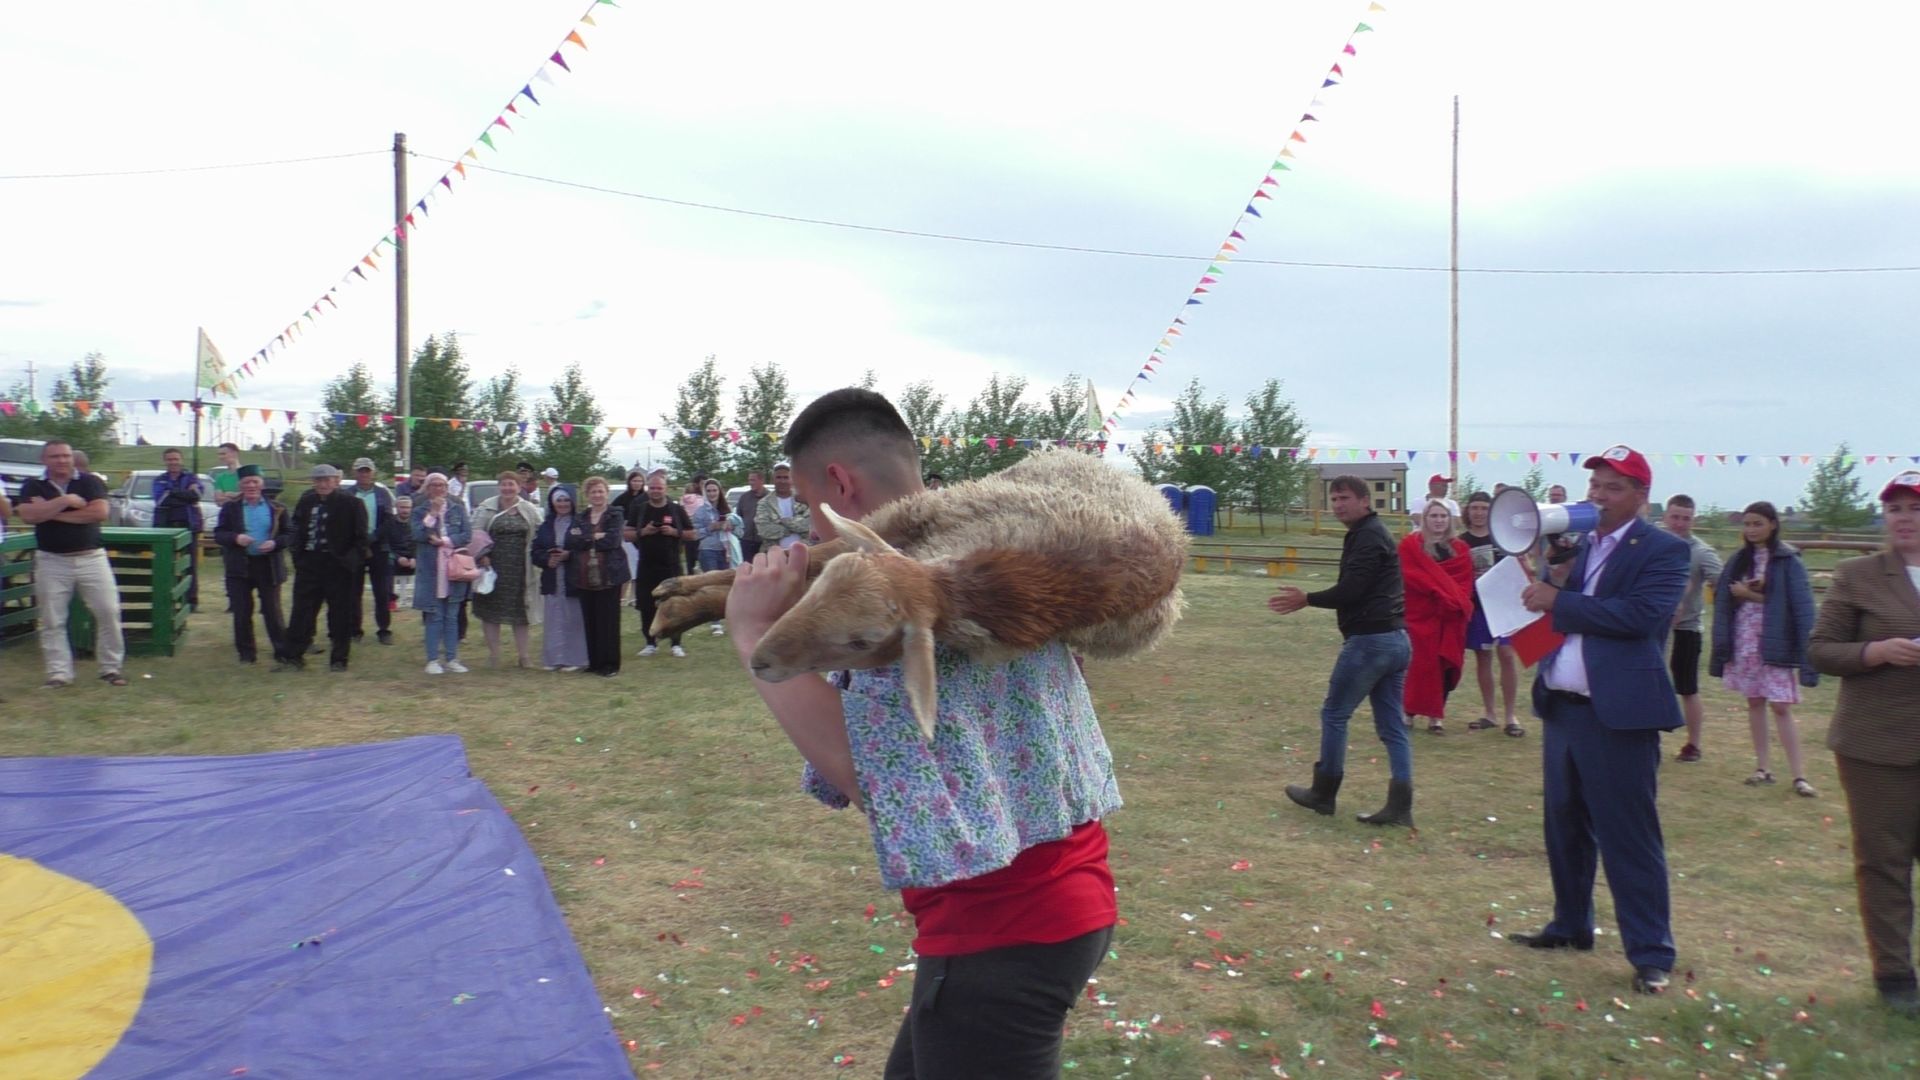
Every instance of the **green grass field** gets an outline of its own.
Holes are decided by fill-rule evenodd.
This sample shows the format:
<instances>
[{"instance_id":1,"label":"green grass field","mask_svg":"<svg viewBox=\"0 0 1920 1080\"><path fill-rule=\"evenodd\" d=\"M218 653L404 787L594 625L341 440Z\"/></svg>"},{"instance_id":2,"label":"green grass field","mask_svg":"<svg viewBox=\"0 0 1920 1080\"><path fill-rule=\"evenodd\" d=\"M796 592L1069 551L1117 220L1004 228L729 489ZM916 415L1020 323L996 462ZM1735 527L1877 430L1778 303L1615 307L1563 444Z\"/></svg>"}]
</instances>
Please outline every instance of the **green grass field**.
<instances>
[{"instance_id":1,"label":"green grass field","mask_svg":"<svg viewBox=\"0 0 1920 1080\"><path fill-rule=\"evenodd\" d=\"M1544 923L1551 900L1540 829L1537 723L1526 740L1466 731L1462 701L1444 738L1415 734L1418 832L1370 829L1351 820L1383 797L1386 763L1361 711L1339 816L1321 819L1285 801L1283 783L1308 779L1326 670L1338 645L1330 613L1270 616L1262 577L1189 575L1190 612L1170 644L1151 657L1087 667L1128 806L1109 820L1122 918L1113 953L1071 1018L1066 1047L1069 1075L1096 1077L1908 1077L1920 1070L1920 1026L1890 1018L1875 1006L1854 903L1844 805L1822 740L1834 690L1823 685L1800 710L1819 799L1739 783L1752 766L1742 707L1712 687L1705 762L1663 767L1662 791L1680 957L1673 993L1659 999L1633 998L1603 889L1601 946L1592 954L1529 953L1501 936ZM235 665L216 588L180 656L131 662L132 687L116 691L86 678L66 692L43 693L32 640L0 651L0 752L9 755L232 754L453 731L539 855L619 1033L642 1076L877 1076L911 987L910 925L879 881L861 819L823 809L797 792L798 759L745 682L728 643L696 634L687 660L629 658L618 680L483 668L478 630L463 653L472 675L426 678L416 617L400 613L398 646L358 648L351 675L276 675Z\"/></svg>"}]
</instances>

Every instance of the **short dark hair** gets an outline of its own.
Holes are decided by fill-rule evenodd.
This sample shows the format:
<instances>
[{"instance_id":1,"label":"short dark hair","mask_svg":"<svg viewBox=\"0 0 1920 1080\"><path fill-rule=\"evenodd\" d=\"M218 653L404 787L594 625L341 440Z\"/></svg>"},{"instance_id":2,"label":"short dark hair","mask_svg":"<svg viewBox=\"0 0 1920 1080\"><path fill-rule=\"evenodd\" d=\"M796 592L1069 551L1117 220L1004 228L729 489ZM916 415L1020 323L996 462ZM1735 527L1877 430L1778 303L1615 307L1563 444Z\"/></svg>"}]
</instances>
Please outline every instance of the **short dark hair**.
<instances>
[{"instance_id":1,"label":"short dark hair","mask_svg":"<svg viewBox=\"0 0 1920 1080\"><path fill-rule=\"evenodd\" d=\"M1668 497L1666 501L1666 506L1671 507L1677 506L1692 509L1696 508L1695 500L1690 496L1683 494L1676 494Z\"/></svg>"},{"instance_id":2,"label":"short dark hair","mask_svg":"<svg viewBox=\"0 0 1920 1080\"><path fill-rule=\"evenodd\" d=\"M169 454L176 454L184 456L183 451L176 447L170 447L162 450L162 458Z\"/></svg>"},{"instance_id":3,"label":"short dark hair","mask_svg":"<svg viewBox=\"0 0 1920 1080\"><path fill-rule=\"evenodd\" d=\"M1467 500L1467 504L1484 503L1490 506L1493 500L1492 495L1485 491L1476 491L1469 496Z\"/></svg>"},{"instance_id":4,"label":"short dark hair","mask_svg":"<svg viewBox=\"0 0 1920 1080\"><path fill-rule=\"evenodd\" d=\"M928 483L937 480L944 483L944 479L943 475L937 472L931 472L926 475L925 479Z\"/></svg>"},{"instance_id":5,"label":"short dark hair","mask_svg":"<svg viewBox=\"0 0 1920 1080\"><path fill-rule=\"evenodd\" d=\"M242 450L238 445L232 442L224 442L219 445L217 449L235 451L233 452L238 453Z\"/></svg>"},{"instance_id":6,"label":"short dark hair","mask_svg":"<svg viewBox=\"0 0 1920 1080\"><path fill-rule=\"evenodd\" d=\"M516 470L533 471L533 463L523 460L516 465Z\"/></svg>"},{"instance_id":7,"label":"short dark hair","mask_svg":"<svg viewBox=\"0 0 1920 1080\"><path fill-rule=\"evenodd\" d=\"M918 456L912 433L892 404L878 392L856 387L847 387L824 395L807 406L791 424L783 444L783 452L789 460L796 459L817 443L833 438L876 438L886 442L898 442L900 451L911 456Z\"/></svg>"},{"instance_id":8,"label":"short dark hair","mask_svg":"<svg viewBox=\"0 0 1920 1080\"><path fill-rule=\"evenodd\" d=\"M1371 494L1366 481L1356 475L1348 474L1341 474L1329 481L1328 492L1330 498L1333 492L1344 490L1363 500L1370 500Z\"/></svg>"}]
</instances>

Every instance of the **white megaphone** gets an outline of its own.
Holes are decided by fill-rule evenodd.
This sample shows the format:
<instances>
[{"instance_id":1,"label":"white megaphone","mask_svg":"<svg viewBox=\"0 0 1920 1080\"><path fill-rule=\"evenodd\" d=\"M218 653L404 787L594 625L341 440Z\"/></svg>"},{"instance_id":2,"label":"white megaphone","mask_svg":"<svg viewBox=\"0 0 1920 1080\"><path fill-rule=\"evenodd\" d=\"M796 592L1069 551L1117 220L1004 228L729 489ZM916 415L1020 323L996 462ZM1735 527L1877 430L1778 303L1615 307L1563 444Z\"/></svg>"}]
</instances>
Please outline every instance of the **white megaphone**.
<instances>
[{"instance_id":1,"label":"white megaphone","mask_svg":"<svg viewBox=\"0 0 1920 1080\"><path fill-rule=\"evenodd\" d=\"M1589 502L1555 504L1535 502L1525 489L1510 488L1494 496L1488 521L1494 545L1509 555L1518 555L1532 550L1544 537L1567 532L1588 532L1597 528L1599 516L1598 508Z\"/></svg>"}]
</instances>

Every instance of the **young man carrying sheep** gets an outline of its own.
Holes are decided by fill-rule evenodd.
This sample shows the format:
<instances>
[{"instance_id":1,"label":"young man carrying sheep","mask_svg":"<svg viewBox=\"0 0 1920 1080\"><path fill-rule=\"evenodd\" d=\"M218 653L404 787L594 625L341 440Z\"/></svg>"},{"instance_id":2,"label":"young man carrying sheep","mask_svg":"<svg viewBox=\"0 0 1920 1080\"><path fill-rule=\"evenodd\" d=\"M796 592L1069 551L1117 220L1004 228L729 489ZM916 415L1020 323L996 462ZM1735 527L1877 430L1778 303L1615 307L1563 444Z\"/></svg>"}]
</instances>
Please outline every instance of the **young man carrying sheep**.
<instances>
[{"instance_id":1,"label":"young man carrying sheep","mask_svg":"<svg viewBox=\"0 0 1920 1080\"><path fill-rule=\"evenodd\" d=\"M897 889L916 921L914 948L921 955L911 1001L883 1074L889 1079L1058 1077L1064 1019L1109 947L1117 913L1103 818L1121 805L1111 761L1086 687L1066 647L1055 641L1002 664L987 664L941 646L936 652L938 710L931 740L916 725L900 665L753 683L806 762L803 786L830 807L856 806L867 816L884 884ZM796 418L785 441L798 498L852 520L922 489L917 444L891 403L871 391L848 388L817 399ZM771 545L738 571L725 609L736 649L749 667L760 639L806 592L809 548L798 542L787 549ZM898 652L898 633L868 647ZM815 528L832 529L825 514L814 517Z\"/></svg>"}]
</instances>

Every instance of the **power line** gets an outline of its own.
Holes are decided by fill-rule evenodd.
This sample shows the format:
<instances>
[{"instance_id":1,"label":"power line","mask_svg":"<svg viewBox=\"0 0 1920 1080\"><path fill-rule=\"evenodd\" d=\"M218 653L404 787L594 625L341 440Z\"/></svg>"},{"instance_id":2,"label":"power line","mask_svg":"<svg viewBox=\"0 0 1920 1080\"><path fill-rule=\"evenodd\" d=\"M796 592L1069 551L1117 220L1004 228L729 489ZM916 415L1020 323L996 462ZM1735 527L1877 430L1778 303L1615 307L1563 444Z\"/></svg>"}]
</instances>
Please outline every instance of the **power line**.
<instances>
[{"instance_id":1,"label":"power line","mask_svg":"<svg viewBox=\"0 0 1920 1080\"><path fill-rule=\"evenodd\" d=\"M0 175L0 181L122 177L226 170L290 165L342 159L390 153L387 149L271 160L162 168L84 172Z\"/></svg>"},{"instance_id":2,"label":"power line","mask_svg":"<svg viewBox=\"0 0 1920 1080\"><path fill-rule=\"evenodd\" d=\"M552 185L675 206L783 222L915 238L1043 251L1207 263L1213 257L1017 240L944 233L792 215L687 200L526 173L467 162L467 167ZM1920 272L1920 265L1903 266L1758 268L1636 269L1529 268L1519 267L1461 267L1461 273L1520 275L1657 276L1755 276L1898 273ZM1448 273L1449 266L1304 261L1246 258L1233 260L1237 265L1263 265L1298 268L1431 273ZM426 160L452 164L455 159L415 153Z\"/></svg>"}]
</instances>

